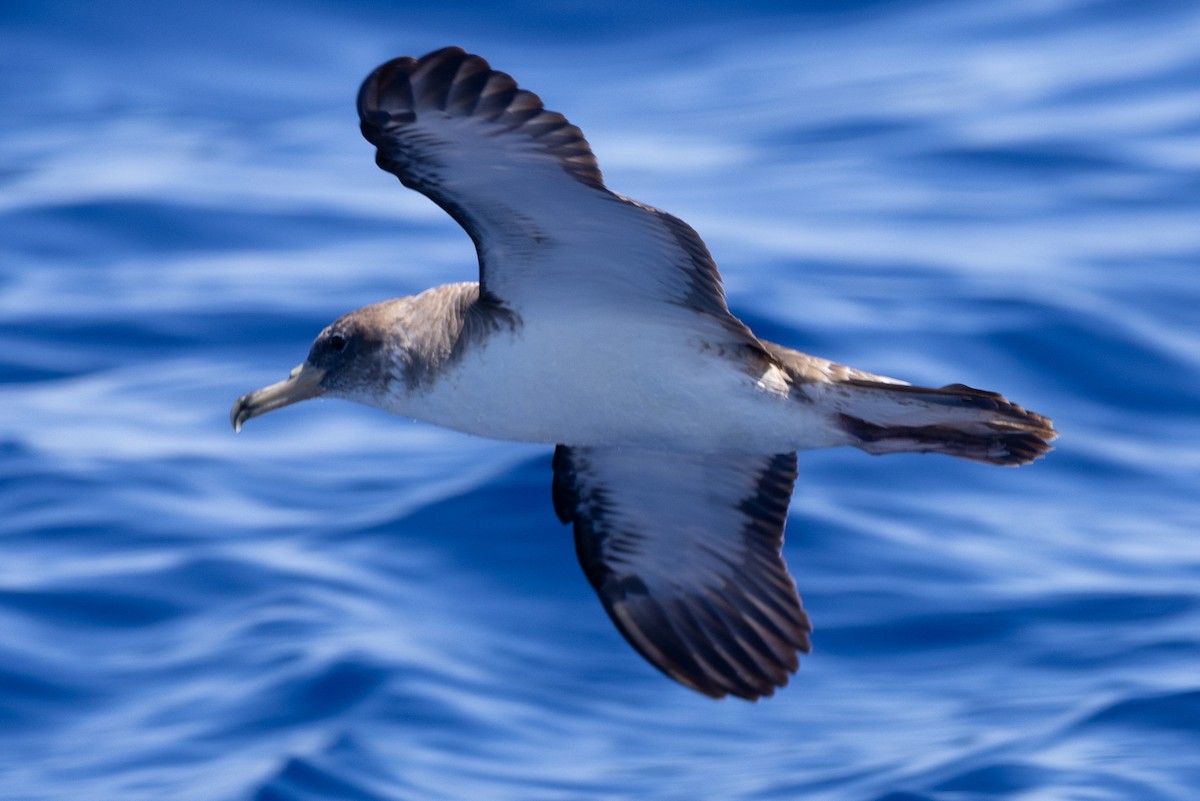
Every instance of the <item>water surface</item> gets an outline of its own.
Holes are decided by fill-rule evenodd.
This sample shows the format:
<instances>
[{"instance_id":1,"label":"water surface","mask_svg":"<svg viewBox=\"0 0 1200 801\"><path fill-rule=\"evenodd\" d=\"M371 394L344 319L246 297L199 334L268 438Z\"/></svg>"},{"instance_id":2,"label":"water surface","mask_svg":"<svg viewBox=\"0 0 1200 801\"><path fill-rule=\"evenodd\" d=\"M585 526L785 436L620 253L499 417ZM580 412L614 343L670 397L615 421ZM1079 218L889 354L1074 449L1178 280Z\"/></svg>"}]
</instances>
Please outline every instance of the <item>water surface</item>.
<instances>
[{"instance_id":1,"label":"water surface","mask_svg":"<svg viewBox=\"0 0 1200 801\"><path fill-rule=\"evenodd\" d=\"M990 799L1192 799L1200 782L1200 423L1200 9L1174 2L848 3L668 3L619 12L525 1L447 6L310 0L284 4L8 3L0 13L0 723L0 797L7 799L421 799L706 798L894 801ZM1014 471L919 455L875 458L847 450L803 454L785 552L818 630L793 686L759 705L711 701L666 681L619 639L575 564L571 539L550 509L550 449L472 439L337 402L305 404L231 432L226 414L238 394L284 376L325 323L358 305L474 276L470 241L434 206L375 168L352 111L357 82L380 61L456 42L483 54L585 129L612 188L688 219L705 237L725 273L731 305L760 335L860 367L921 382L991 387L1057 420L1063 440L1046 461Z\"/></svg>"}]
</instances>

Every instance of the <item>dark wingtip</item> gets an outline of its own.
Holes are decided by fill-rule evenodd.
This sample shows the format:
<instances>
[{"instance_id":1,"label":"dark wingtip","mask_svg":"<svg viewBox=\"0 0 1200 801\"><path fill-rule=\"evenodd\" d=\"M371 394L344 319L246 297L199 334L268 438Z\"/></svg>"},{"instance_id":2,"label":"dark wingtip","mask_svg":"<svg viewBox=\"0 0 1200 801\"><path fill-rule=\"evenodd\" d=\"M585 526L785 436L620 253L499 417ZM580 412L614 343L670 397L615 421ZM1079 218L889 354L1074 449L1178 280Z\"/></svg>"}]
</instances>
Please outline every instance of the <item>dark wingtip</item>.
<instances>
[{"instance_id":1,"label":"dark wingtip","mask_svg":"<svg viewBox=\"0 0 1200 801\"><path fill-rule=\"evenodd\" d=\"M379 166L404 178L409 159L403 147L389 141L389 135L416 121L421 114L432 111L452 117L474 117L482 123L512 130L518 129L558 159L568 174L585 185L604 189L603 177L583 133L560 114L547 110L537 95L519 88L511 75L492 69L486 59L451 45L429 53L419 58L403 57L393 59L377 67L363 82L356 97L362 135L380 151L377 159Z\"/></svg>"},{"instance_id":2,"label":"dark wingtip","mask_svg":"<svg viewBox=\"0 0 1200 801\"><path fill-rule=\"evenodd\" d=\"M356 100L356 106L363 135L371 144L378 146L382 138L382 134L387 125L394 122L410 122L416 119L410 79L418 64L417 59L406 56L393 59L381 65L371 72L361 85Z\"/></svg>"}]
</instances>

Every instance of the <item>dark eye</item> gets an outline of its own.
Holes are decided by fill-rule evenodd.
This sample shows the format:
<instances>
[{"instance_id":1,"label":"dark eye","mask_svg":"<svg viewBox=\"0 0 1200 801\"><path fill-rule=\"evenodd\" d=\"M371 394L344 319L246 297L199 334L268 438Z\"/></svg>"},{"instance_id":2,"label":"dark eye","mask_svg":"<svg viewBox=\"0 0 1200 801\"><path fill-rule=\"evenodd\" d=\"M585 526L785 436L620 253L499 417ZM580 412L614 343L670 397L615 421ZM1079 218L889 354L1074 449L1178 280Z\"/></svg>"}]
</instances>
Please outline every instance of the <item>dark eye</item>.
<instances>
[{"instance_id":1,"label":"dark eye","mask_svg":"<svg viewBox=\"0 0 1200 801\"><path fill-rule=\"evenodd\" d=\"M330 336L329 345L331 349L337 352L343 351L346 345L346 339L341 333L335 333Z\"/></svg>"}]
</instances>

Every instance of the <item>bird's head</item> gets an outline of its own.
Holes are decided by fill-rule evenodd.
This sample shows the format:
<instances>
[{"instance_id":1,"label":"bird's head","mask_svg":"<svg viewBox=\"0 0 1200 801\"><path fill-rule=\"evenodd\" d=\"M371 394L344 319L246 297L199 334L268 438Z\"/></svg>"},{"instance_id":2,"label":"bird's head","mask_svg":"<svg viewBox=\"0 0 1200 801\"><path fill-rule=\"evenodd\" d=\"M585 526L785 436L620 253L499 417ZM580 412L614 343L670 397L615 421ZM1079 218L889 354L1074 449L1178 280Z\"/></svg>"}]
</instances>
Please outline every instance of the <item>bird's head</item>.
<instances>
[{"instance_id":1,"label":"bird's head","mask_svg":"<svg viewBox=\"0 0 1200 801\"><path fill-rule=\"evenodd\" d=\"M336 397L378 406L381 391L395 386L397 379L403 384L405 367L403 329L395 325L400 308L408 299L400 299L362 308L343 316L324 329L316 338L305 361L293 369L287 379L241 396L231 410L230 420L237 432L250 419L301 401L317 397Z\"/></svg>"}]
</instances>

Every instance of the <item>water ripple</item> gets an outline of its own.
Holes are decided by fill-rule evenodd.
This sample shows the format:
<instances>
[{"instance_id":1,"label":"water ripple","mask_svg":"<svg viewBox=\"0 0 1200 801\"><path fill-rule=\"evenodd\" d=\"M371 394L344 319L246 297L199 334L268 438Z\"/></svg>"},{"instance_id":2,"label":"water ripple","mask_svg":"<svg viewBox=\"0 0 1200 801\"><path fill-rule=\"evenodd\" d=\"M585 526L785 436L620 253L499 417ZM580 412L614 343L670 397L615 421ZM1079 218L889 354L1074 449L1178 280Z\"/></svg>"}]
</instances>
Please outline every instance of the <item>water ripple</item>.
<instances>
[{"instance_id":1,"label":"water ripple","mask_svg":"<svg viewBox=\"0 0 1200 801\"><path fill-rule=\"evenodd\" d=\"M119 0L94 7L16 3L0 15L0 438L0 794L6 799L436 799L691 798L929 801L965 798L1092 797L1184 801L1195 796L1200 650L1200 507L1200 281L1197 8L1173 2L855 3L650 4L620 10L483 3L397 10L372 0L202 4L182 9ZM1055 417L1064 436L1046 461L1018 472L912 455L877 459L846 451L804 453L784 551L817 629L794 684L764 704L712 703L666 681L626 646L599 607L550 504L550 449L464 438L340 403L302 405L232 435L227 410L238 394L282 377L329 319L367 302L473 276L473 245L440 210L373 168L352 112L353 87L367 69L400 51L419 52L459 40L515 74L586 130L612 186L693 222L723 266L732 307L762 336L913 381L985 385Z\"/></svg>"}]
</instances>

